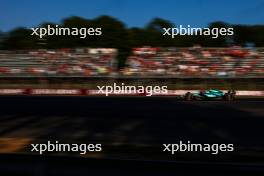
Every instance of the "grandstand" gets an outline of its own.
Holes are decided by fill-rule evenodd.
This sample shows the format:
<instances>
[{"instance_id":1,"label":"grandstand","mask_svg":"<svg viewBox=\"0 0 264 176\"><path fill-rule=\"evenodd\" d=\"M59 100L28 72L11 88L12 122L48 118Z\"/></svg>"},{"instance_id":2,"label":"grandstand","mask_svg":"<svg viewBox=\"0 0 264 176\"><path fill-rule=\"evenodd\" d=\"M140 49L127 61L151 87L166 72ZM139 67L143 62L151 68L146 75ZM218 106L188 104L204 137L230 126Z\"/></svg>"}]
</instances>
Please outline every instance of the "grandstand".
<instances>
[{"instance_id":1,"label":"grandstand","mask_svg":"<svg viewBox=\"0 0 264 176\"><path fill-rule=\"evenodd\" d=\"M264 76L264 49L260 48L256 49L241 48L237 47L229 48L203 48L199 47L183 48L163 48L144 47L133 49L132 55L127 58L126 67L120 70L119 76L126 77L164 77L187 78L226 78L230 77L239 78L260 78ZM0 52L0 77L50 77L54 76L63 77L69 77L73 76L84 77L110 77L116 75L116 65L118 50L111 48L81 48L77 49L42 50L30 51L4 51Z\"/></svg>"},{"instance_id":2,"label":"grandstand","mask_svg":"<svg viewBox=\"0 0 264 176\"><path fill-rule=\"evenodd\" d=\"M117 50L109 48L110 49L100 48L95 49L89 48L91 49L78 49L72 50L68 49L54 50L46 50L15 52L5 51L0 54L0 76L4 77L7 76L37 76L66 76L90 76L107 75L111 74L115 60L117 52Z\"/></svg>"},{"instance_id":3,"label":"grandstand","mask_svg":"<svg viewBox=\"0 0 264 176\"><path fill-rule=\"evenodd\" d=\"M207 77L214 77L218 78L225 77L264 77L264 49L248 49L236 47L232 48L203 48L199 47L187 48L158 48L144 47L142 48L134 48L133 53L128 59L128 67L123 72L124 75L136 76L163 76L165 75L169 77L196 77L200 78Z\"/></svg>"}]
</instances>

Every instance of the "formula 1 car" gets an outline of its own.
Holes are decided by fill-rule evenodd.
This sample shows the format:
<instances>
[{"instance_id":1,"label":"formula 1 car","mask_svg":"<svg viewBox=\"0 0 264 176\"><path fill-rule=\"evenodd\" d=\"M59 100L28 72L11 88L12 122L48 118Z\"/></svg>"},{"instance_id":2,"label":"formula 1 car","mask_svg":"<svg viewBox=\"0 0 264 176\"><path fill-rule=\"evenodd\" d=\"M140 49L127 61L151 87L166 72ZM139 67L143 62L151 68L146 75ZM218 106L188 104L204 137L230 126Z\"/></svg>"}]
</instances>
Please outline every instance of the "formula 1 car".
<instances>
[{"instance_id":1,"label":"formula 1 car","mask_svg":"<svg viewBox=\"0 0 264 176\"><path fill-rule=\"evenodd\" d=\"M216 90L210 89L211 90L199 91L195 93L187 92L184 97L184 98L186 101L197 100L222 100L231 101L235 99L236 92L233 90L229 90L228 92L224 93L224 92L220 90Z\"/></svg>"}]
</instances>

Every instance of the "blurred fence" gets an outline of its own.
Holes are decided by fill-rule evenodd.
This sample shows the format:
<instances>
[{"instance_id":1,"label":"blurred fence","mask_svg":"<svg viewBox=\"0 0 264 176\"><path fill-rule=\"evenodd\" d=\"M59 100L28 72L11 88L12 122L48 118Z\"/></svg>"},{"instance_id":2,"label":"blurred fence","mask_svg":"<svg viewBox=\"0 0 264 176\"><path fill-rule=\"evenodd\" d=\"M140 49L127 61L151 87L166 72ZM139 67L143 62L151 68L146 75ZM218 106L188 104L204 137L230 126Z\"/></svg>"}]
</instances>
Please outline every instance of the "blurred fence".
<instances>
[{"instance_id":1,"label":"blurred fence","mask_svg":"<svg viewBox=\"0 0 264 176\"><path fill-rule=\"evenodd\" d=\"M48 88L46 89L55 88L60 88L93 89L98 89L97 86L110 86L115 83L119 85L123 83L126 85L137 86L135 85L150 86L168 86L168 89L173 90L177 90L186 89L184 90L193 89L201 90L206 89L224 89L247 90L264 90L264 78L250 78L252 79L244 78L144 78L138 77L134 78L122 77L115 78L105 77L40 77L37 79L34 77L0 77L0 88Z\"/></svg>"}]
</instances>

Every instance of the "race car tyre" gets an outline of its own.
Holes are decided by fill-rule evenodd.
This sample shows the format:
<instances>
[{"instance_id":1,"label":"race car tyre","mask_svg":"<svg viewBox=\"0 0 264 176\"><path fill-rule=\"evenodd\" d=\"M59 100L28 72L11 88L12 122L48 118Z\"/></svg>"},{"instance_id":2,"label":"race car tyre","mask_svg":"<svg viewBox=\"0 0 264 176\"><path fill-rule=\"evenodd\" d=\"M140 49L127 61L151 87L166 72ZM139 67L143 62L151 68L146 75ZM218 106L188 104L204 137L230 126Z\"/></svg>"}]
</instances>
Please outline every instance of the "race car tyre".
<instances>
[{"instance_id":1,"label":"race car tyre","mask_svg":"<svg viewBox=\"0 0 264 176\"><path fill-rule=\"evenodd\" d=\"M190 101L193 100L193 94L189 92L188 91L185 95L185 99L186 101Z\"/></svg>"},{"instance_id":2,"label":"race car tyre","mask_svg":"<svg viewBox=\"0 0 264 176\"><path fill-rule=\"evenodd\" d=\"M224 99L227 101L232 101L234 98L233 94L229 93L227 93L224 95Z\"/></svg>"},{"instance_id":3,"label":"race car tyre","mask_svg":"<svg viewBox=\"0 0 264 176\"><path fill-rule=\"evenodd\" d=\"M229 89L228 94L236 95L236 91L234 90L230 90Z\"/></svg>"}]
</instances>

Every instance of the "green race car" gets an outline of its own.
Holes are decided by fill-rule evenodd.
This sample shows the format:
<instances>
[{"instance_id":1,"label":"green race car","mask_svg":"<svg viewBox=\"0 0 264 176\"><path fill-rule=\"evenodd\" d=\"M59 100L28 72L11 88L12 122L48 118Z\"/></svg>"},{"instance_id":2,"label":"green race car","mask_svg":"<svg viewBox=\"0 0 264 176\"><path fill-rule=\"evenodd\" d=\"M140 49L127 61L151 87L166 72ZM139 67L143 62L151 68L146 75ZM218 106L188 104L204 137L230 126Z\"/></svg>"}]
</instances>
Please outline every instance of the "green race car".
<instances>
[{"instance_id":1,"label":"green race car","mask_svg":"<svg viewBox=\"0 0 264 176\"><path fill-rule=\"evenodd\" d=\"M186 101L197 100L222 100L231 101L235 99L236 92L234 90L230 90L227 92L226 93L220 90L219 90L209 89L211 90L199 91L194 93L188 92L185 94L184 98Z\"/></svg>"}]
</instances>

